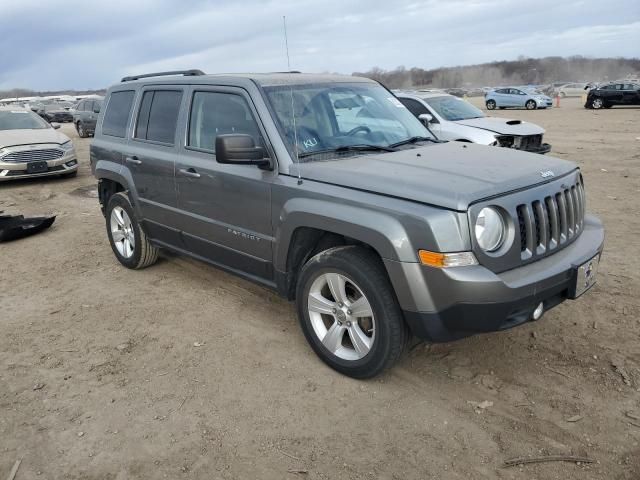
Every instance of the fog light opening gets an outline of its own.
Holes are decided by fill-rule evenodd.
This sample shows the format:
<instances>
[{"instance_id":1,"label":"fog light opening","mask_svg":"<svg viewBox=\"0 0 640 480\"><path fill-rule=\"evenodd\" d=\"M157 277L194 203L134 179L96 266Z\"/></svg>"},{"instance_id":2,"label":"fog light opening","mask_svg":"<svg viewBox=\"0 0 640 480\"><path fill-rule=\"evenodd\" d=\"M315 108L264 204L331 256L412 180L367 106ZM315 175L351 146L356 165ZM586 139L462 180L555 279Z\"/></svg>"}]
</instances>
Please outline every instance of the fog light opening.
<instances>
[{"instance_id":1,"label":"fog light opening","mask_svg":"<svg viewBox=\"0 0 640 480\"><path fill-rule=\"evenodd\" d=\"M542 316L544 311L544 307L543 302L540 302L538 306L535 309L532 314L532 319L535 320L539 320Z\"/></svg>"}]
</instances>

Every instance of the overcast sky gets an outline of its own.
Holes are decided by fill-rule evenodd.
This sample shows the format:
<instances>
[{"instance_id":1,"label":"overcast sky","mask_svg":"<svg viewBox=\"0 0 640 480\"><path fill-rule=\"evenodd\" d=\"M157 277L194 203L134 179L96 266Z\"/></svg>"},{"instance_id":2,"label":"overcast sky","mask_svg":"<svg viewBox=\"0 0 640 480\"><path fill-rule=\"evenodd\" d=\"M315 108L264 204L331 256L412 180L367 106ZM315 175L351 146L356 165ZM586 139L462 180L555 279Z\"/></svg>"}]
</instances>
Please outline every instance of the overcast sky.
<instances>
[{"instance_id":1,"label":"overcast sky","mask_svg":"<svg viewBox=\"0 0 640 480\"><path fill-rule=\"evenodd\" d=\"M0 0L0 89L19 87L41 90L74 88L87 89L106 87L128 74L187 68L199 68L207 72L274 71L287 69L281 16L287 16L291 68L304 71L348 73L367 70L375 66L390 70L400 65L426 68L470 64L528 56L571 55L640 57L640 1L636 0L538 0L534 2L515 0L353 0L77 0Z\"/></svg>"}]
</instances>

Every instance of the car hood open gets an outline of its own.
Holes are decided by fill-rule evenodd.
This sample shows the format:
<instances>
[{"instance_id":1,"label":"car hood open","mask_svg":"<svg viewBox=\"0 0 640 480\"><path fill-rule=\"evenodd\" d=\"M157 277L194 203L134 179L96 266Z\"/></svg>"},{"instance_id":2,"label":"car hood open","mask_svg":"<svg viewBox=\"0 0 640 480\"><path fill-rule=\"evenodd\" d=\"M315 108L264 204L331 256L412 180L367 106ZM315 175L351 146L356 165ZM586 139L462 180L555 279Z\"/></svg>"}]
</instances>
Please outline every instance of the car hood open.
<instances>
[{"instance_id":1,"label":"car hood open","mask_svg":"<svg viewBox=\"0 0 640 480\"><path fill-rule=\"evenodd\" d=\"M546 131L537 125L531 123L508 119L495 117L484 117L455 121L454 123L482 129L504 135L531 135L542 134Z\"/></svg>"},{"instance_id":2,"label":"car hood open","mask_svg":"<svg viewBox=\"0 0 640 480\"><path fill-rule=\"evenodd\" d=\"M52 128L44 128L42 129L27 129L5 130L0 130L0 148L15 146L34 144L49 143L62 144L70 139L64 134Z\"/></svg>"},{"instance_id":3,"label":"car hood open","mask_svg":"<svg viewBox=\"0 0 640 480\"><path fill-rule=\"evenodd\" d=\"M449 142L387 153L364 154L335 160L300 163L299 172L302 178L414 201L464 212L472 203L491 197L546 183L575 170L577 166L570 162L547 156L501 148L455 142ZM295 166L291 171L298 173Z\"/></svg>"}]
</instances>

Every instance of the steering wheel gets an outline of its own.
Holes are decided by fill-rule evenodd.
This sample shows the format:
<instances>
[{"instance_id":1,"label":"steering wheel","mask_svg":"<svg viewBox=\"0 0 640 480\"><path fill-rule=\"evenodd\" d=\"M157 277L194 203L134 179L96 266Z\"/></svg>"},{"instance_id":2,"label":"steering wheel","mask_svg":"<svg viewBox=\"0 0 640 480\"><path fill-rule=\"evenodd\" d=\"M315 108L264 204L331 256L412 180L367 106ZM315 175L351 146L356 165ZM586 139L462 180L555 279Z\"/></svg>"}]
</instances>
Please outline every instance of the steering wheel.
<instances>
[{"instance_id":1,"label":"steering wheel","mask_svg":"<svg viewBox=\"0 0 640 480\"><path fill-rule=\"evenodd\" d=\"M360 132L364 132L368 134L371 133L371 129L369 127L362 125L360 125L347 132L346 136L353 136L358 133Z\"/></svg>"}]
</instances>

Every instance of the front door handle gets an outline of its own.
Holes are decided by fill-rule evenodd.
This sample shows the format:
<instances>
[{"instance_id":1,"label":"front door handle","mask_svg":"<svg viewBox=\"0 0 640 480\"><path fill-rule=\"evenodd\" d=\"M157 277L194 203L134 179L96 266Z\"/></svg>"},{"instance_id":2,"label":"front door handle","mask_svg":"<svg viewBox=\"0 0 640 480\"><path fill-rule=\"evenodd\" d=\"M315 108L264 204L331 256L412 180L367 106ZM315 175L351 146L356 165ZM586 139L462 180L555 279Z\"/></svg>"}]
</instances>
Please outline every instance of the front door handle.
<instances>
[{"instance_id":1,"label":"front door handle","mask_svg":"<svg viewBox=\"0 0 640 480\"><path fill-rule=\"evenodd\" d=\"M178 169L180 170L178 172L182 175L193 178L200 178L201 176L196 170L192 168L187 168L189 169Z\"/></svg>"},{"instance_id":2,"label":"front door handle","mask_svg":"<svg viewBox=\"0 0 640 480\"><path fill-rule=\"evenodd\" d=\"M142 164L142 161L137 158L139 157L135 156L130 156L132 157L126 157L125 160L126 162L131 164L138 165Z\"/></svg>"}]
</instances>

